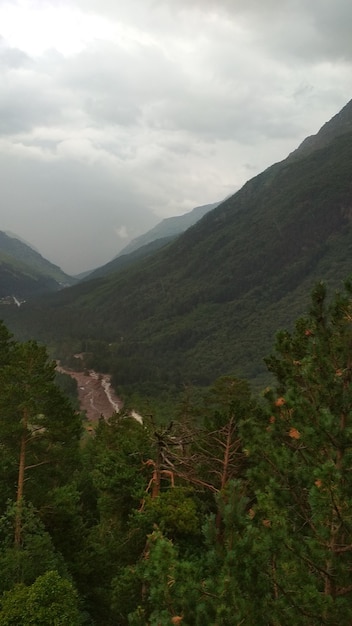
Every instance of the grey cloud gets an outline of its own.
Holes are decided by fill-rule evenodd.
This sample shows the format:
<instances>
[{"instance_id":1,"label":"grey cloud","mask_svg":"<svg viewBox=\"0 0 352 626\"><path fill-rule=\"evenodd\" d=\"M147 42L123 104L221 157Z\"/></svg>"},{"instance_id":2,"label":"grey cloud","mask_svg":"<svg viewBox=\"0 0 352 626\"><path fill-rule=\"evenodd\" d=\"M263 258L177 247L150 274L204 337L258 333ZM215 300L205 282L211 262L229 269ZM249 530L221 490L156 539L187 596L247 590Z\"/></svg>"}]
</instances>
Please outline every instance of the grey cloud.
<instances>
[{"instance_id":1,"label":"grey cloud","mask_svg":"<svg viewBox=\"0 0 352 626\"><path fill-rule=\"evenodd\" d=\"M241 51L244 55L240 58L229 33L227 41L223 41L217 46L210 44L198 51L194 70L190 59L189 68L182 68L166 57L161 48L147 47L141 48L138 55L129 56L127 52L112 44L103 44L93 51L89 50L79 55L63 70L62 84L76 94L89 117L97 124L115 124L123 126L145 124L156 130L184 130L194 136L202 136L210 140L218 137L230 139L243 139L250 142L257 136L259 124L263 128L263 116L270 135L278 125L272 118L274 114L273 103L266 95L269 81L273 84L280 82L280 75L276 78L269 69L264 71L262 78L258 77L257 61L253 56L249 58L248 49ZM197 76L197 65L208 68L204 76ZM283 120L282 125L290 136L292 129Z\"/></svg>"},{"instance_id":2,"label":"grey cloud","mask_svg":"<svg viewBox=\"0 0 352 626\"><path fill-rule=\"evenodd\" d=\"M348 0L339 0L333 3L328 0L323 0L322 5L314 14L311 19L315 21L317 31L319 34L318 38L320 51L321 55L330 58L334 56L340 58L351 60L352 56L351 24L352 20L352 3Z\"/></svg>"},{"instance_id":3,"label":"grey cloud","mask_svg":"<svg viewBox=\"0 0 352 626\"><path fill-rule=\"evenodd\" d=\"M85 109L90 116L98 121L126 125L137 123L143 113L143 109L149 102L168 100L181 94L185 86L185 80L179 68L165 57L161 49L150 46L140 46L137 52L131 53L114 44L108 43L102 43L91 50L84 51L73 60L68 66L64 68L61 76L62 84L83 99Z\"/></svg>"},{"instance_id":4,"label":"grey cloud","mask_svg":"<svg viewBox=\"0 0 352 626\"><path fill-rule=\"evenodd\" d=\"M280 51L280 55L290 56L298 61L314 62L326 59L352 59L352 39L350 35L350 26L352 19L352 3L348 0L313 0L309 2L304 0L165 0L171 12L198 10L200 14L212 13L222 15L228 19L243 23L253 33L253 41L257 41L265 50Z\"/></svg>"},{"instance_id":5,"label":"grey cloud","mask_svg":"<svg viewBox=\"0 0 352 626\"><path fill-rule=\"evenodd\" d=\"M6 135L15 134L31 130L34 126L38 125L48 124L59 121L61 116L59 107L54 97L52 98L47 94L33 91L29 88L18 86L12 86L6 91L2 91L0 98L0 134Z\"/></svg>"},{"instance_id":6,"label":"grey cloud","mask_svg":"<svg viewBox=\"0 0 352 626\"><path fill-rule=\"evenodd\" d=\"M8 47L0 35L0 68L18 68L27 65L31 63L30 57L22 51L18 49Z\"/></svg>"},{"instance_id":7,"label":"grey cloud","mask_svg":"<svg viewBox=\"0 0 352 626\"><path fill-rule=\"evenodd\" d=\"M348 0L276 0L143 0L131 0L123 6L111 0L77 0L81 7L98 13L102 12L114 19L123 17L127 21L131 19L142 26L148 25L155 33L172 32L175 20L181 25L185 32L187 28L187 19L182 20L181 16L185 14L191 19L194 37L197 38L196 15L192 20L192 15L196 12L200 18L208 16L219 16L226 20L245 26L252 35L254 43L260 44L263 50L271 51L295 59L299 62L315 62L326 59L352 59L352 39L350 35L350 26L352 19L352 3ZM199 21L199 28L204 28L204 24Z\"/></svg>"},{"instance_id":8,"label":"grey cloud","mask_svg":"<svg viewBox=\"0 0 352 626\"><path fill-rule=\"evenodd\" d=\"M38 66L25 55L25 62L8 64L2 73L2 81L0 93L0 134L15 134L30 130L37 125L48 125L62 122L62 113L64 97L61 91L57 89L52 76L46 72L42 72ZM21 52L6 48L4 54L6 58L14 56L21 59Z\"/></svg>"},{"instance_id":9,"label":"grey cloud","mask_svg":"<svg viewBox=\"0 0 352 626\"><path fill-rule=\"evenodd\" d=\"M142 120L158 131L182 129L194 136L202 136L211 141L218 138L254 143L260 133L268 137L275 135L290 137L304 128L296 117L289 97L299 90L306 61L301 59L300 38L310 39L313 27L309 9L298 15L297 4L289 0L280 4L279 12L277 2L213 2L209 0L203 3L187 2L187 10L196 5L204 15L206 8L223 9L232 15L234 11L254 22L256 43L263 46L262 53L253 43L253 36L243 35L243 41L238 40L239 35L229 22L227 30L218 22L203 24L201 35L194 31L194 47L190 53L188 66L179 66L164 54L163 47L141 46L138 54L130 53L116 45L109 44L83 53L71 65L64 78L73 89L80 90L85 99L85 109L97 123L129 125L137 124ZM281 46L284 36L291 46L290 56L298 46L297 56L294 66L289 70L282 60L282 53L276 58L270 58L270 50ZM155 2L149 4L157 11L161 4ZM267 28L272 28L273 37L267 37ZM179 10L180 5L169 3L172 8ZM313 37L312 50L318 45ZM196 23L196 18L192 18L192 28ZM177 35L182 40L182 28ZM203 74L197 75L198 66ZM289 13L293 22L286 19Z\"/></svg>"}]
</instances>

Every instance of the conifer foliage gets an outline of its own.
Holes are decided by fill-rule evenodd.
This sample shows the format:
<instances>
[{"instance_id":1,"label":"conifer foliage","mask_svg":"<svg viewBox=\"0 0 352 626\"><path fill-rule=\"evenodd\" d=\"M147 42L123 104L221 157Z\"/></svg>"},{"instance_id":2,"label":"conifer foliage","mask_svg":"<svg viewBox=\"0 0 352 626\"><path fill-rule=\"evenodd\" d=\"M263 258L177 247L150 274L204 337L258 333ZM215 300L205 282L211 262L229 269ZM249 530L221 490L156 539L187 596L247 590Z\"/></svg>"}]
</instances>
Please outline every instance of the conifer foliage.
<instances>
[{"instance_id":1,"label":"conifer foliage","mask_svg":"<svg viewBox=\"0 0 352 626\"><path fill-rule=\"evenodd\" d=\"M320 283L313 293L311 310L307 317L298 321L292 334L285 332L278 335L276 353L267 360L268 367L275 375L278 383L276 390L266 390L269 412L265 429L256 424L249 443L253 464L250 476L258 500L253 508L253 526L259 534L263 552L267 551L266 567L262 569L270 595L266 596L267 612L281 624L350 624L352 620L352 497L352 316L351 285L347 284L345 294L337 296L332 304L328 305L324 286Z\"/></svg>"},{"instance_id":2,"label":"conifer foliage","mask_svg":"<svg viewBox=\"0 0 352 626\"><path fill-rule=\"evenodd\" d=\"M53 567L67 575L67 569L50 536L41 522L41 513L45 510L54 508L53 493L70 479L72 471L77 468L81 423L81 419L54 383L55 364L49 361L45 348L34 342L20 343L14 342L4 326L0 323L0 406L1 492L0 535L1 539L0 552L1 575L0 580L0 591L9 593L14 585L33 585L33 592L37 579ZM64 623L56 620L41 621L37 615L31 623ZM14 619L7 621L4 612L0 610L0 622L12 624ZM12 598L19 597L19 587ZM8 594L6 602L12 601ZM23 622L18 617L18 624ZM53 576L60 575L54 571Z\"/></svg>"},{"instance_id":3,"label":"conifer foliage","mask_svg":"<svg viewBox=\"0 0 352 626\"><path fill-rule=\"evenodd\" d=\"M124 413L100 422L92 436L81 437L81 418L54 384L54 368L44 348L33 342L17 343L0 323L0 624L58 626L62 624L94 626L201 626L205 624L223 626L350 626L352 619L352 285L348 282L344 291L329 302L324 284L317 284L307 316L298 320L292 332L279 332L273 354L265 361L275 383L255 400L247 383L230 376L219 378L209 389L196 391L187 401L170 407L167 417L156 415L140 424ZM68 597L65 611L60 610L63 597Z\"/></svg>"}]
</instances>

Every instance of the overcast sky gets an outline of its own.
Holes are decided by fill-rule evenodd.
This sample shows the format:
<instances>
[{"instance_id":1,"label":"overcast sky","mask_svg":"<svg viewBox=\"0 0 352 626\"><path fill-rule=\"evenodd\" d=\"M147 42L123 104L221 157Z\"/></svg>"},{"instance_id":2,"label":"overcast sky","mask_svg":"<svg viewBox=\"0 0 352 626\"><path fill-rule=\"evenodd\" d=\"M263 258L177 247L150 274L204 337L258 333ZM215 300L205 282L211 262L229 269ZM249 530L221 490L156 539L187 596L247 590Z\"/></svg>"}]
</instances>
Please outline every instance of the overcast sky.
<instances>
[{"instance_id":1,"label":"overcast sky","mask_svg":"<svg viewBox=\"0 0 352 626\"><path fill-rule=\"evenodd\" d=\"M106 263L133 238L149 229L165 217L183 214L196 206L221 200L272 163L283 159L308 135L313 134L352 98L352 0L0 0L0 230L11 231L33 244L47 258L72 274Z\"/></svg>"}]
</instances>

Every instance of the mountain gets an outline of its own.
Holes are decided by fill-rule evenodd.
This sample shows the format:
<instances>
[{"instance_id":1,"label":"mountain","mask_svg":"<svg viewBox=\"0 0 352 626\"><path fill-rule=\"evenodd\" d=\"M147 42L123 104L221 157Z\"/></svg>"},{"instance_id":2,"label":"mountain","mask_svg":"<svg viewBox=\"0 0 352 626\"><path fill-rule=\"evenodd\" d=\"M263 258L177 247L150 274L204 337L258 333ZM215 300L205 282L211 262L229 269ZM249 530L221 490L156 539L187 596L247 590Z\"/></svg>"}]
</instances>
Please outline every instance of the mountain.
<instances>
[{"instance_id":1,"label":"mountain","mask_svg":"<svg viewBox=\"0 0 352 626\"><path fill-rule=\"evenodd\" d=\"M172 238L177 236L199 221L204 215L219 205L220 201L215 203L209 204L196 207L191 211L180 216L176 216L164 219L154 227L146 233L134 239L120 252L118 256L129 254L135 251L139 248L159 239Z\"/></svg>"},{"instance_id":2,"label":"mountain","mask_svg":"<svg viewBox=\"0 0 352 626\"><path fill-rule=\"evenodd\" d=\"M122 253L109 262L93 271L83 276L82 280L88 281L96 278L103 277L130 266L141 259L145 259L174 240L177 235L167 237L159 238L141 246L129 253L123 254Z\"/></svg>"},{"instance_id":3,"label":"mountain","mask_svg":"<svg viewBox=\"0 0 352 626\"><path fill-rule=\"evenodd\" d=\"M114 259L84 276L84 280L95 278L106 275L132 264L137 260L148 256L166 245L198 221L208 212L219 205L220 202L195 207L192 211L183 215L164 219L154 227L146 233L132 240Z\"/></svg>"},{"instance_id":4,"label":"mountain","mask_svg":"<svg viewBox=\"0 0 352 626\"><path fill-rule=\"evenodd\" d=\"M328 145L330 141L339 136L352 132L352 100L344 106L342 110L326 123L322 127L317 134L307 137L302 143L289 157L293 158L305 156L315 151Z\"/></svg>"},{"instance_id":5,"label":"mountain","mask_svg":"<svg viewBox=\"0 0 352 626\"><path fill-rule=\"evenodd\" d=\"M15 297L19 301L47 292L56 291L64 287L74 284L75 280L65 274L60 268L46 260L36 251L23 241L0 230L0 298L5 299Z\"/></svg>"},{"instance_id":6,"label":"mountain","mask_svg":"<svg viewBox=\"0 0 352 626\"><path fill-rule=\"evenodd\" d=\"M305 310L312 286L323 279L331 289L339 288L352 270L352 131L349 125L352 119L351 103L328 124L328 134L322 130L324 141L311 139L309 151L300 150L283 161L275 164L245 184L240 190L202 218L171 243L142 261L108 276L84 283L24 306L12 318L13 328L19 332L30 329L32 335L57 345L65 339L66 352L78 348L87 352L95 366L110 370L118 384L149 393L160 393L189 383L205 385L221 375L231 373L248 378L258 387L267 379L262 359L271 351L276 330L289 327Z\"/></svg>"}]
</instances>

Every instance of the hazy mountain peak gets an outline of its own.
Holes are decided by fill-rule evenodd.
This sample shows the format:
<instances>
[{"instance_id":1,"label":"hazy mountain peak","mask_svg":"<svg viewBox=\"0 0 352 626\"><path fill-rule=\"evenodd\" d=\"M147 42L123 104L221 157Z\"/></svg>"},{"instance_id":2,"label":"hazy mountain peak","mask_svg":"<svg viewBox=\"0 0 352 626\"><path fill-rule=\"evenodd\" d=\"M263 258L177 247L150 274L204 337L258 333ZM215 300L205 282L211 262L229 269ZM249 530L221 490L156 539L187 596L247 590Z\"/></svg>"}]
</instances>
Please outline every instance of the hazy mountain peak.
<instances>
[{"instance_id":1,"label":"hazy mountain peak","mask_svg":"<svg viewBox=\"0 0 352 626\"><path fill-rule=\"evenodd\" d=\"M47 260L29 244L12 233L7 233L0 230L0 297L15 296L19 298L27 298L33 295L50 291L54 291L77 282L67 275L57 266Z\"/></svg>"},{"instance_id":2,"label":"hazy mountain peak","mask_svg":"<svg viewBox=\"0 0 352 626\"><path fill-rule=\"evenodd\" d=\"M209 211L218 206L220 202L219 202L198 206L183 215L165 218L150 230L131 241L118 255L119 256L131 253L141 247L158 239L163 239L167 237L173 237L185 231L194 224Z\"/></svg>"},{"instance_id":3,"label":"hazy mountain peak","mask_svg":"<svg viewBox=\"0 0 352 626\"><path fill-rule=\"evenodd\" d=\"M130 265L139 259L149 256L161 248L165 246L196 223L206 214L218 206L220 202L208 204L196 207L191 211L185 214L164 219L149 231L134 239L113 259L105 265L85 274L85 276L80 277L82 280L94 278L112 273Z\"/></svg>"},{"instance_id":4,"label":"hazy mountain peak","mask_svg":"<svg viewBox=\"0 0 352 626\"><path fill-rule=\"evenodd\" d=\"M12 232L13 231L0 231L0 232L4 232L5 234L6 235L12 239L14 239L18 240L39 254L40 254L38 249L31 243L26 240L22 237L17 234Z\"/></svg>"}]
</instances>

